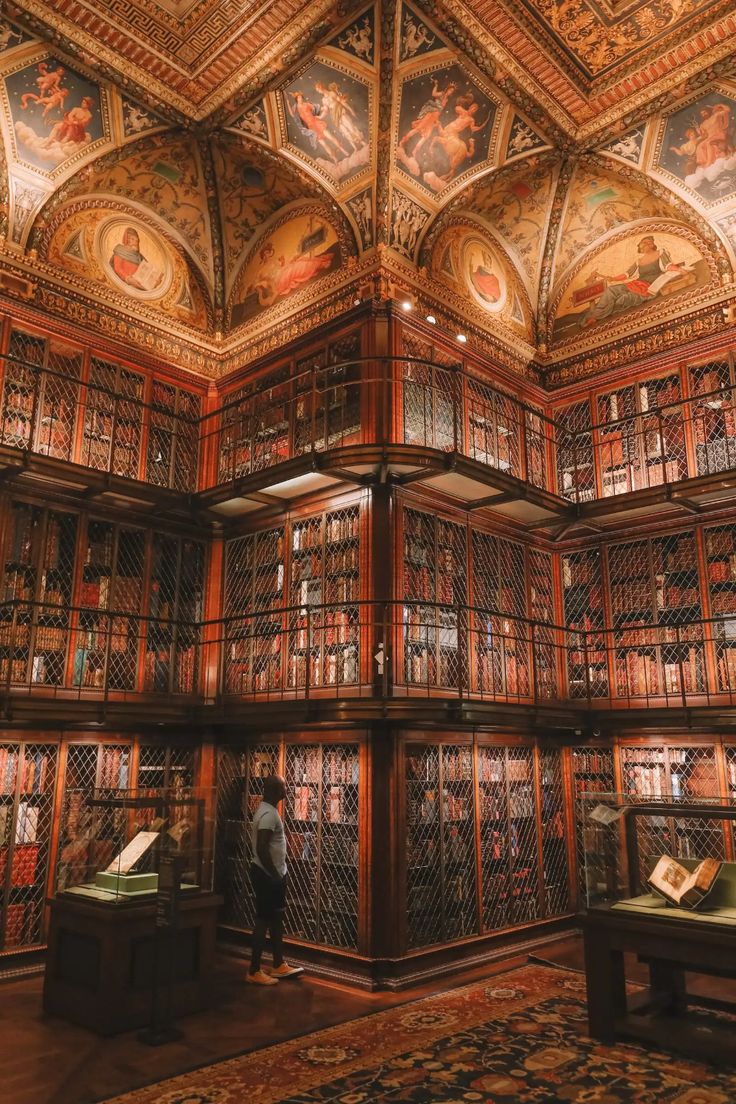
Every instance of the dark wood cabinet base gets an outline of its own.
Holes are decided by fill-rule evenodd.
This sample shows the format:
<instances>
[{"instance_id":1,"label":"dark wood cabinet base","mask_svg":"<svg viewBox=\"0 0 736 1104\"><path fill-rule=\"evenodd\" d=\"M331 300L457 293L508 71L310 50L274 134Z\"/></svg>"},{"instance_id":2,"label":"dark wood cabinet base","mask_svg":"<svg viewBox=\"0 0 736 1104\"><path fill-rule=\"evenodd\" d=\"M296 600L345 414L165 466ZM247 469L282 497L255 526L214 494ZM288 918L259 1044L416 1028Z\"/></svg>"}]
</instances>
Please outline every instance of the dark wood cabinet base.
<instances>
[{"instance_id":1,"label":"dark wood cabinet base","mask_svg":"<svg viewBox=\"0 0 736 1104\"><path fill-rule=\"evenodd\" d=\"M113 905L85 901L62 895L50 902L50 920L43 1004L45 1013L63 1018L106 1036L149 1024L152 1010L152 983L157 970L162 977L162 964L172 963L172 1013L175 1017L204 1009L210 1001L210 982L213 973L217 911L222 899L212 893L182 898L178 926L168 958L163 942L156 943L155 902Z\"/></svg>"}]
</instances>

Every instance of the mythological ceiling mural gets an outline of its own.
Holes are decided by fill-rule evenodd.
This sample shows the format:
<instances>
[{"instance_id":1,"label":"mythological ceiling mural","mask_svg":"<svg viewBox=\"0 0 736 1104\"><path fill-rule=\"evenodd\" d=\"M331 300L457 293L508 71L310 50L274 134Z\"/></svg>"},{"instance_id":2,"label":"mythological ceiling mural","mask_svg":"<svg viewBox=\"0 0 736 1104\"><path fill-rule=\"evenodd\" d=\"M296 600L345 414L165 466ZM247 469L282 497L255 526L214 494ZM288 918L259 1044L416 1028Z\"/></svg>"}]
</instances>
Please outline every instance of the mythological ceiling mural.
<instances>
[{"instance_id":1,"label":"mythological ceiling mural","mask_svg":"<svg viewBox=\"0 0 736 1104\"><path fill-rule=\"evenodd\" d=\"M552 383L571 378L574 363L592 371L598 350L639 342L687 320L710 327L731 324L736 314L736 12L732 0L381 0L372 3L277 0L265 6L210 0L11 0L0 19L0 128L2 132L0 269L23 277L36 304L120 334L202 372L227 358L251 359L371 295L408 297L485 348L536 366Z\"/></svg>"}]
</instances>

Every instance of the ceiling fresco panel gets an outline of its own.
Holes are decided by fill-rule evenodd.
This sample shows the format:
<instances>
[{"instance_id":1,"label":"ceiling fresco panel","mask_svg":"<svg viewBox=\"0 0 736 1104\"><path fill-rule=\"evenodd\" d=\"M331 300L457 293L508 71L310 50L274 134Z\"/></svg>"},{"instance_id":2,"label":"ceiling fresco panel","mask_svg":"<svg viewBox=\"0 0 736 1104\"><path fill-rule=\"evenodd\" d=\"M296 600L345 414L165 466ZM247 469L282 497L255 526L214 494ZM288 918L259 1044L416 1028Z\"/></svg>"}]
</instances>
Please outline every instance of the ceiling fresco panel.
<instances>
[{"instance_id":1,"label":"ceiling fresco panel","mask_svg":"<svg viewBox=\"0 0 736 1104\"><path fill-rule=\"evenodd\" d=\"M685 186L689 193L708 206L736 200L736 85L734 89L714 90L696 98L666 117L661 125L654 157L654 168L669 179Z\"/></svg>"}]
</instances>

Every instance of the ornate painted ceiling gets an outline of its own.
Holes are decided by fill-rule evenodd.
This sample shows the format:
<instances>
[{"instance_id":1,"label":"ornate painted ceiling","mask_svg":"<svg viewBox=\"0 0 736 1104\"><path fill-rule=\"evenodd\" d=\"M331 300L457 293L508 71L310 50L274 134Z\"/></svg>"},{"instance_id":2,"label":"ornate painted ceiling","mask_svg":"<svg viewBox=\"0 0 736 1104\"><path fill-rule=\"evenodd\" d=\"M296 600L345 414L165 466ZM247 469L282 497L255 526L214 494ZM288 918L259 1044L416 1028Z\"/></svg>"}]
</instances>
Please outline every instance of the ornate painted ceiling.
<instances>
[{"instance_id":1,"label":"ornate painted ceiling","mask_svg":"<svg viewBox=\"0 0 736 1104\"><path fill-rule=\"evenodd\" d=\"M636 343L690 318L711 328L730 324L736 301L736 68L731 44L736 22L733 0L457 0L340 5L287 0L257 6L220 0L22 0L0 25L0 117L4 153L0 287L27 280L26 295L43 309L96 327L196 370L214 374L264 352L370 295L407 297L513 363L534 363L559 383L570 377L575 363L591 371L603 346L636 353Z\"/></svg>"}]
</instances>

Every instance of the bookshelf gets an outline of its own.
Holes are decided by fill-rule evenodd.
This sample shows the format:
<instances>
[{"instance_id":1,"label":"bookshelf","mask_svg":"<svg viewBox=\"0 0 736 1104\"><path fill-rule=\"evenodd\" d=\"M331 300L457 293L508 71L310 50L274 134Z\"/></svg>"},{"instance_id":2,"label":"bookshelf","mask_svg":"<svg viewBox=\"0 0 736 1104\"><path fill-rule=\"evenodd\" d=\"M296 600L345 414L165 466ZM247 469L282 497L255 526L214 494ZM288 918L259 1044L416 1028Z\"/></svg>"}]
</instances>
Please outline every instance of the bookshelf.
<instances>
[{"instance_id":1,"label":"bookshelf","mask_svg":"<svg viewBox=\"0 0 736 1104\"><path fill-rule=\"evenodd\" d=\"M663 411L662 407L679 402L681 395L679 374L672 374L665 377L647 380L597 396L598 439L597 448L601 472L601 490L604 497L680 480L688 476L684 418L681 406L675 406Z\"/></svg>"},{"instance_id":2,"label":"bookshelf","mask_svg":"<svg viewBox=\"0 0 736 1104\"><path fill-rule=\"evenodd\" d=\"M530 694L530 651L527 626L520 619L526 616L527 595L524 546L477 529L471 532L472 565L470 576L473 581L474 628L473 635L473 688L494 697L525 698Z\"/></svg>"},{"instance_id":3,"label":"bookshelf","mask_svg":"<svg viewBox=\"0 0 736 1104\"><path fill-rule=\"evenodd\" d=\"M478 931L476 888L477 883L474 820L474 783L472 747L452 744L430 745L407 744L405 754L406 818L406 923L407 947L414 948L453 941Z\"/></svg>"},{"instance_id":4,"label":"bookshelf","mask_svg":"<svg viewBox=\"0 0 736 1104\"><path fill-rule=\"evenodd\" d=\"M82 571L78 601L80 610L74 657L73 685L90 689L135 690L138 686L138 651L145 554L145 532L90 518L85 526L81 545Z\"/></svg>"},{"instance_id":5,"label":"bookshelf","mask_svg":"<svg viewBox=\"0 0 736 1104\"><path fill-rule=\"evenodd\" d=\"M285 752L285 776L287 792L283 814L287 845L287 862L289 870L289 890L285 920L285 933L297 939L349 949L358 949L359 796L359 758L357 745L286 745Z\"/></svg>"},{"instance_id":6,"label":"bookshelf","mask_svg":"<svg viewBox=\"0 0 736 1104\"><path fill-rule=\"evenodd\" d=\"M154 379L152 384L150 417L146 455L146 481L154 485L174 488L181 491L196 491L198 469L198 419L201 413L201 401L199 396L191 392Z\"/></svg>"},{"instance_id":7,"label":"bookshelf","mask_svg":"<svg viewBox=\"0 0 736 1104\"><path fill-rule=\"evenodd\" d=\"M724 750L725 760L726 794L732 802L736 802L736 746L727 746ZM730 827L731 835L731 850L736 852L736 828L732 822Z\"/></svg>"},{"instance_id":8,"label":"bookshelf","mask_svg":"<svg viewBox=\"0 0 736 1104\"><path fill-rule=\"evenodd\" d=\"M57 749L55 745L22 741L15 743L0 743L0 950L10 950L42 944L43 939L43 918L54 811L54 797L57 763Z\"/></svg>"},{"instance_id":9,"label":"bookshelf","mask_svg":"<svg viewBox=\"0 0 736 1104\"><path fill-rule=\"evenodd\" d=\"M180 797L183 791L190 789L195 785L196 769L196 753L193 747L174 745L148 744L144 743L139 748L137 768L137 788L159 791L166 790L172 792L174 797Z\"/></svg>"},{"instance_id":10,"label":"bookshelf","mask_svg":"<svg viewBox=\"0 0 736 1104\"><path fill-rule=\"evenodd\" d=\"M716 684L718 689L731 692L736 691L736 525L707 527L704 531L705 543L705 557L711 616L716 619L711 625L714 642L716 670Z\"/></svg>"},{"instance_id":11,"label":"bookshelf","mask_svg":"<svg viewBox=\"0 0 736 1104\"><path fill-rule=\"evenodd\" d=\"M571 751L572 782L574 786L576 841L578 876L579 905L585 907L588 892L602 892L608 885L609 872L605 862L605 853L603 844L608 832L595 822L582 823L579 797L583 794L616 792L613 749L609 746L574 746Z\"/></svg>"},{"instance_id":12,"label":"bookshelf","mask_svg":"<svg viewBox=\"0 0 736 1104\"><path fill-rule=\"evenodd\" d=\"M0 628L0 676L4 682L12 684L59 685L64 681L69 629L69 606L71 602L77 528L77 516L19 502L10 504L4 549L3 593L5 601L15 601L15 605L3 607Z\"/></svg>"},{"instance_id":13,"label":"bookshelf","mask_svg":"<svg viewBox=\"0 0 736 1104\"><path fill-rule=\"evenodd\" d=\"M198 631L196 624L201 615L203 595L204 561L204 545L200 542L154 532L152 542L148 611L150 619L147 623L144 664L144 690L188 694L194 691L197 675Z\"/></svg>"},{"instance_id":14,"label":"bookshelf","mask_svg":"<svg viewBox=\"0 0 736 1104\"><path fill-rule=\"evenodd\" d=\"M250 471L258 471L288 459L290 452L290 418L291 394L290 367L286 365L257 379L254 383L251 422L252 432L246 448L250 451Z\"/></svg>"},{"instance_id":15,"label":"bookshelf","mask_svg":"<svg viewBox=\"0 0 736 1104\"><path fill-rule=\"evenodd\" d=\"M403 512L404 597L403 622L404 677L407 683L427 687L456 687L461 679L467 685L464 654L463 626L458 605L467 602L467 539L465 527L417 510L405 508Z\"/></svg>"},{"instance_id":16,"label":"bookshelf","mask_svg":"<svg viewBox=\"0 0 736 1104\"><path fill-rule=\"evenodd\" d=\"M289 604L292 608L289 616L287 642L287 684L288 688L350 686L358 683L360 675L360 570L361 566L360 511L357 505L296 521L290 525L289 568Z\"/></svg>"},{"instance_id":17,"label":"bookshelf","mask_svg":"<svg viewBox=\"0 0 736 1104\"><path fill-rule=\"evenodd\" d=\"M576 502L585 502L594 499L597 494L593 451L592 418L590 402L586 399L563 408L555 413L555 418L561 430L557 434L557 488L560 495Z\"/></svg>"},{"instance_id":18,"label":"bookshelf","mask_svg":"<svg viewBox=\"0 0 736 1104\"><path fill-rule=\"evenodd\" d=\"M237 928L252 929L255 917L253 892L251 887L249 871L251 860L251 828L252 816L262 797L264 778L280 772L280 745L262 743L243 750L222 747L219 752L217 793L218 807L218 847L216 851L218 881L224 896L223 918L225 923Z\"/></svg>"},{"instance_id":19,"label":"bookshelf","mask_svg":"<svg viewBox=\"0 0 736 1104\"><path fill-rule=\"evenodd\" d=\"M710 745L672 745L636 746L622 744L620 750L621 768L624 792L637 800L655 800L659 799L682 800L711 798L719 794L720 788L715 746ZM666 853L678 858L725 858L723 824L709 821L680 819L676 821L661 817L647 821L647 846L640 847L642 873L646 865Z\"/></svg>"},{"instance_id":20,"label":"bookshelf","mask_svg":"<svg viewBox=\"0 0 736 1104\"><path fill-rule=\"evenodd\" d=\"M615 649L615 684L617 696L626 697L668 696L702 692L705 687L705 662L701 628L688 626L702 616L697 553L694 531L686 531L678 534L609 545L607 555ZM645 628L654 624L661 627Z\"/></svg>"},{"instance_id":21,"label":"bookshelf","mask_svg":"<svg viewBox=\"0 0 736 1104\"><path fill-rule=\"evenodd\" d=\"M234 619L226 627L226 693L237 694L275 690L283 687L283 614L273 612L285 607L285 528L282 526L226 541L224 581L224 616Z\"/></svg>"},{"instance_id":22,"label":"bookshelf","mask_svg":"<svg viewBox=\"0 0 736 1104\"><path fill-rule=\"evenodd\" d=\"M95 790L102 790L111 797L118 791L127 791L132 785L130 770L131 748L129 744L87 743L70 743L67 748L59 822L59 839L56 870L56 890L60 891L70 886L91 880L97 870L108 865L113 857L114 842L120 837L121 818L127 814L124 809L106 810L104 823L98 817L95 825L96 839L92 840L92 811L86 802Z\"/></svg>"},{"instance_id":23,"label":"bookshelf","mask_svg":"<svg viewBox=\"0 0 736 1104\"><path fill-rule=\"evenodd\" d=\"M144 414L143 406L145 379L141 374L92 355L90 362L84 416L81 462L89 467L129 478L139 478Z\"/></svg>"},{"instance_id":24,"label":"bookshelf","mask_svg":"<svg viewBox=\"0 0 736 1104\"><path fill-rule=\"evenodd\" d=\"M565 794L561 750L554 748L539 748L538 755L540 810L540 827L542 847L543 903L544 915L548 917L564 914L570 909L568 863L565 836Z\"/></svg>"},{"instance_id":25,"label":"bookshelf","mask_svg":"<svg viewBox=\"0 0 736 1104\"><path fill-rule=\"evenodd\" d=\"M520 441L519 410L515 400L493 389L477 379L467 376L465 397L467 410L466 451L470 457L494 468L515 475L520 473Z\"/></svg>"},{"instance_id":26,"label":"bookshelf","mask_svg":"<svg viewBox=\"0 0 736 1104\"><path fill-rule=\"evenodd\" d=\"M532 655L534 688L538 699L552 700L559 695L558 665L558 653L559 647L556 632L552 626L556 623L553 569L553 559L551 555L541 550L530 548L527 553L527 565L529 584L529 616L534 620Z\"/></svg>"},{"instance_id":27,"label":"bookshelf","mask_svg":"<svg viewBox=\"0 0 736 1104\"><path fill-rule=\"evenodd\" d=\"M10 333L2 396L2 443L58 459L70 461L73 457L75 431L80 405L82 353L57 341L33 335L13 326Z\"/></svg>"},{"instance_id":28,"label":"bookshelf","mask_svg":"<svg viewBox=\"0 0 736 1104\"><path fill-rule=\"evenodd\" d=\"M564 623L570 632L567 648L567 672L568 692L571 698L604 697L608 695L608 668L604 634L604 612L600 553L593 548L560 555Z\"/></svg>"},{"instance_id":29,"label":"bookshelf","mask_svg":"<svg viewBox=\"0 0 736 1104\"><path fill-rule=\"evenodd\" d=\"M398 371L402 394L403 441L408 444L420 445L445 451L462 448L463 432L459 386L462 382L456 370L460 367L459 361L448 356L444 350L412 334L404 333L402 337L402 353L411 359L399 364Z\"/></svg>"},{"instance_id":30,"label":"bookshelf","mask_svg":"<svg viewBox=\"0 0 736 1104\"><path fill-rule=\"evenodd\" d=\"M480 837L482 919L483 930L488 932L532 921L541 915L538 838L534 775L534 753L532 748L516 747L510 748L480 746L477 752Z\"/></svg>"},{"instance_id":31,"label":"bookshelf","mask_svg":"<svg viewBox=\"0 0 736 1104\"><path fill-rule=\"evenodd\" d=\"M688 373L690 395L699 400L689 404L695 452L696 475L705 475L736 468L736 414L730 361L725 358L703 364L689 366Z\"/></svg>"}]
</instances>

